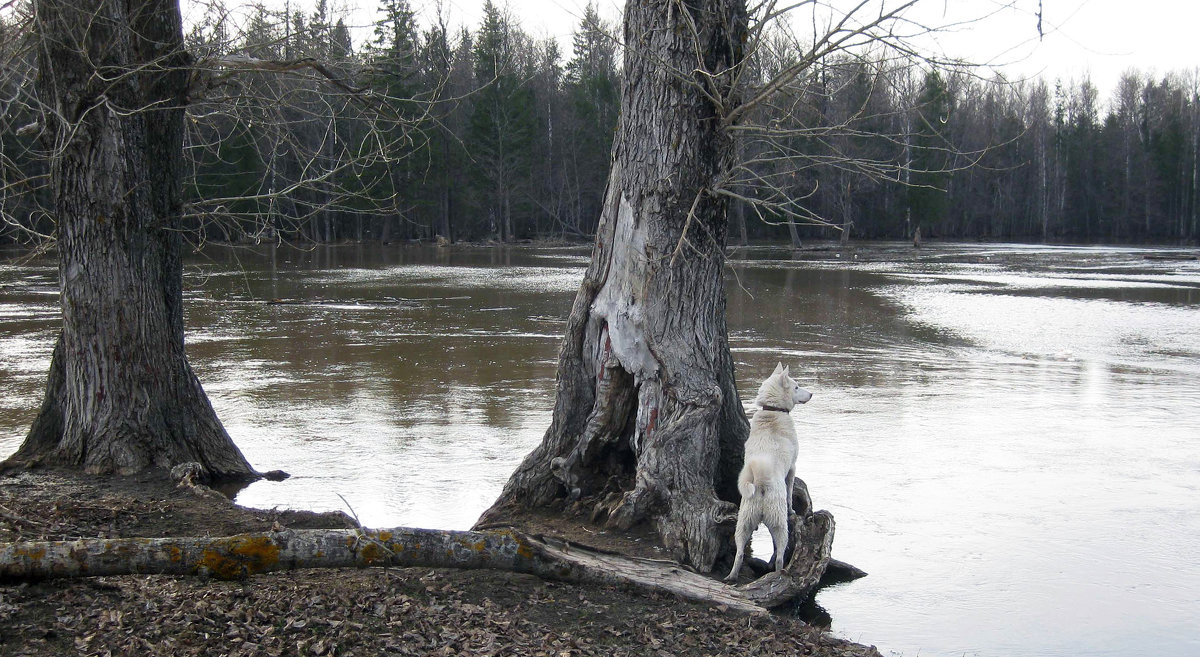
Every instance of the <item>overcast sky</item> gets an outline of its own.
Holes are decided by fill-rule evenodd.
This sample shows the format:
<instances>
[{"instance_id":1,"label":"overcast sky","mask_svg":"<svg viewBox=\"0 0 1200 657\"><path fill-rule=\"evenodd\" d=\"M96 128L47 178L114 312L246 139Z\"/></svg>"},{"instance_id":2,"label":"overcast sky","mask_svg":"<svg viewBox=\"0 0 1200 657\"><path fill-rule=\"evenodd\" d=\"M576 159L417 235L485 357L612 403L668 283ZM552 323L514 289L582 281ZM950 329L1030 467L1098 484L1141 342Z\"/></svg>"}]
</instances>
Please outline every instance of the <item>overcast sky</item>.
<instances>
[{"instance_id":1,"label":"overcast sky","mask_svg":"<svg viewBox=\"0 0 1200 657\"><path fill-rule=\"evenodd\" d=\"M1049 78L1077 79L1089 73L1105 100L1121 73L1132 66L1156 75L1172 71L1195 71L1200 65L1200 0L1042 0L1044 38L1039 39L1037 29L1038 0L922 0L913 16L932 26L953 23L969 17L987 16L982 20L939 35L928 47L940 49L947 55L979 63L1007 64L1006 70L1016 77L1044 74ZM558 36L565 56L570 55L570 36L579 24L587 0L494 0L519 21L525 31L534 36ZM443 0L452 26L478 27L483 0ZM344 3L352 11L353 23L365 26L375 19L378 0L331 0L332 7ZM613 21L618 15L624 0L597 0L603 16ZM409 0L426 24L432 19L435 0ZM827 0L836 7L850 6L857 0ZM313 4L314 0L290 0L293 7ZM267 0L282 5L286 0ZM885 0L890 6L898 0Z\"/></svg>"},{"instance_id":2,"label":"overcast sky","mask_svg":"<svg viewBox=\"0 0 1200 657\"><path fill-rule=\"evenodd\" d=\"M1038 39L1036 27L1037 0L1016 0L1015 5L943 39L946 50L978 62L1010 63L1010 69L1026 74L1042 73L1050 77L1079 78L1088 73L1102 90L1112 89L1121 74L1132 67L1160 75L1173 71L1195 71L1200 65L1200 50L1196 31L1200 24L1200 3L1193 0L1042 0L1045 38ZM950 0L957 6L994 6L1002 3L979 0ZM945 3L936 0L928 0L924 6L927 11Z\"/></svg>"}]
</instances>

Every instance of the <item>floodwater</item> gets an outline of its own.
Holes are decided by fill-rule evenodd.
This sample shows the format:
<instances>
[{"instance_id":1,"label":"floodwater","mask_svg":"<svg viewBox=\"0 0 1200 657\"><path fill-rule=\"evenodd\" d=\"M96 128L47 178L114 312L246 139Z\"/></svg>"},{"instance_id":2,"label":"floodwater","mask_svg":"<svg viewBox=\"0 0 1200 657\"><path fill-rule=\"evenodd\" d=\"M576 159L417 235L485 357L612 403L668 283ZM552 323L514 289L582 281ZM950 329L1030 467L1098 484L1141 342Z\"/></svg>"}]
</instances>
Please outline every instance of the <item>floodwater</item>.
<instances>
[{"instance_id":1,"label":"floodwater","mask_svg":"<svg viewBox=\"0 0 1200 657\"><path fill-rule=\"evenodd\" d=\"M1196 656L1200 649L1200 261L1173 259L1178 250L927 244L924 249L878 244L847 252L755 248L735 253L729 271L729 324L742 397L749 397L778 359L788 363L815 396L796 416L801 443L800 473L819 508L831 509L838 521L834 555L871 573L863 580L821 591L818 598L840 636L877 645L886 656ZM455 249L362 245L299 250L210 249L188 261L186 279L190 358L229 431L255 467L292 472L286 483L254 483L236 498L249 506L347 510L369 526L469 527L548 425L558 341L588 254L581 249ZM0 452L15 450L39 402L57 321L56 273L51 263L5 260L0 265Z\"/></svg>"}]
</instances>

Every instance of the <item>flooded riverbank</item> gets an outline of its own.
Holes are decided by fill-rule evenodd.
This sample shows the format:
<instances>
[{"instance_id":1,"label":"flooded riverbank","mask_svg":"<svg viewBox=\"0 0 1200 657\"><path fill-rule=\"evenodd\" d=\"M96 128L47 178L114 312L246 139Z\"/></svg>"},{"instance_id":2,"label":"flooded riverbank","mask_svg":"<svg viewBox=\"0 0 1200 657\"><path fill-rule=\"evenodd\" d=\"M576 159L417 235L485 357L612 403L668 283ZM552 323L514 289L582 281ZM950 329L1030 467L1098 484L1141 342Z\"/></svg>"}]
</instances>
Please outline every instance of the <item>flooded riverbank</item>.
<instances>
[{"instance_id":1,"label":"flooded riverbank","mask_svg":"<svg viewBox=\"0 0 1200 657\"><path fill-rule=\"evenodd\" d=\"M743 399L779 359L789 364L815 396L797 417L802 453L796 471L808 482L817 506L832 510L839 524L834 554L871 572L867 579L822 592L818 598L843 636L903 655L1191 655L1199 652L1200 567L1190 557L1200 545L1200 263L1158 257L1174 250L927 244L923 249L881 243L847 250L744 249L733 253L729 270L729 326ZM288 482L254 484L237 497L246 506L353 510L365 524L465 528L491 502L512 469L548 427L556 355L563 322L587 261L586 249L352 246L301 251L212 249L188 262L185 281L189 356L228 429L256 468L289 470ZM15 450L40 399L57 320L56 272L50 262L20 263L0 263L0 451Z\"/></svg>"}]
</instances>

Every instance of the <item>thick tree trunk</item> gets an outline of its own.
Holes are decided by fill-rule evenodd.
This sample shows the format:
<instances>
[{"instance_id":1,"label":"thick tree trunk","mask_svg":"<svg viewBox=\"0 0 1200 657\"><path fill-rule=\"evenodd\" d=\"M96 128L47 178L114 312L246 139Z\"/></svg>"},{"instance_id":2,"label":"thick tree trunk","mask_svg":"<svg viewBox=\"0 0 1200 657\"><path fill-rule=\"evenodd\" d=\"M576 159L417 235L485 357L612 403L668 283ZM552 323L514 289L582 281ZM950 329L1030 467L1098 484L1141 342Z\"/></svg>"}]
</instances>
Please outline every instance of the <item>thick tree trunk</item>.
<instances>
[{"instance_id":1,"label":"thick tree trunk","mask_svg":"<svg viewBox=\"0 0 1200 657\"><path fill-rule=\"evenodd\" d=\"M52 357L46 397L26 439L8 464L56 463L81 466L92 472L127 472L197 461L214 477L252 478L257 476L221 426L184 354L180 223L183 116L191 60L182 47L181 18L176 0L142 0L125 4L97 0L37 0L35 28L41 37L38 87L53 144L51 170L56 212L63 327Z\"/></svg>"},{"instance_id":2,"label":"thick tree trunk","mask_svg":"<svg viewBox=\"0 0 1200 657\"><path fill-rule=\"evenodd\" d=\"M729 173L735 148L724 119L739 102L732 81L742 62L748 24L744 0L715 0L699 3L655 0L626 3L622 114L593 256L570 314L559 358L553 419L541 443L519 466L492 507L484 513L475 527L520 526L541 512L563 510L623 532L643 523L652 527L673 560L708 574L722 557L733 556L732 533L739 499L736 481L750 427L738 397L725 319L724 260L728 221L726 197L710 191ZM833 532L832 515L812 512L805 487L797 480L790 558L783 573L742 587L730 587L705 577L703 586L769 605L811 593L828 565Z\"/></svg>"},{"instance_id":3,"label":"thick tree trunk","mask_svg":"<svg viewBox=\"0 0 1200 657\"><path fill-rule=\"evenodd\" d=\"M692 4L663 0L627 3L625 21L625 77L622 118L593 257L569 318L559 363L554 417L541 445L519 466L494 506L480 519L480 526L502 522L526 509L551 507L579 497L610 526L626 529L644 521L652 523L665 546L677 560L707 573L729 545L738 497L735 482L748 425L737 394L726 329L723 260L727 229L726 200L708 191L732 164L733 143L723 124L716 98L733 103L728 77L740 65L747 26L744 2L733 0ZM698 63L716 75L696 74Z\"/></svg>"}]
</instances>

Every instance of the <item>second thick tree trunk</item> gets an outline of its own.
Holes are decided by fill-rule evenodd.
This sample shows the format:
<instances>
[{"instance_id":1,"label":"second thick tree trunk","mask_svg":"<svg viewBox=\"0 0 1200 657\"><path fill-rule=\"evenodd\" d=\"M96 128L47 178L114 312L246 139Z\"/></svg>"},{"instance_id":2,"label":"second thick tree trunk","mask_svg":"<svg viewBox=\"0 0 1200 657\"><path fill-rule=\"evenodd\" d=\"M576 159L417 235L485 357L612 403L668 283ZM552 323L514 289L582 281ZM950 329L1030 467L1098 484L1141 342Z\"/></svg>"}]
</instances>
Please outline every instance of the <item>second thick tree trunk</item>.
<instances>
[{"instance_id":1,"label":"second thick tree trunk","mask_svg":"<svg viewBox=\"0 0 1200 657\"><path fill-rule=\"evenodd\" d=\"M540 446L526 458L479 526L497 523L531 508L551 507L567 498L580 499L611 526L626 529L642 521L651 522L673 557L706 573L729 544L738 497L735 482L748 425L738 397L726 329L723 272L727 227L726 200L710 190L732 165L733 143L722 122L722 109L735 102L730 78L741 65L747 26L744 1L695 2L660 1L627 3L625 21L625 74L622 115L605 202L592 259L570 315L560 356L553 421Z\"/></svg>"}]
</instances>

